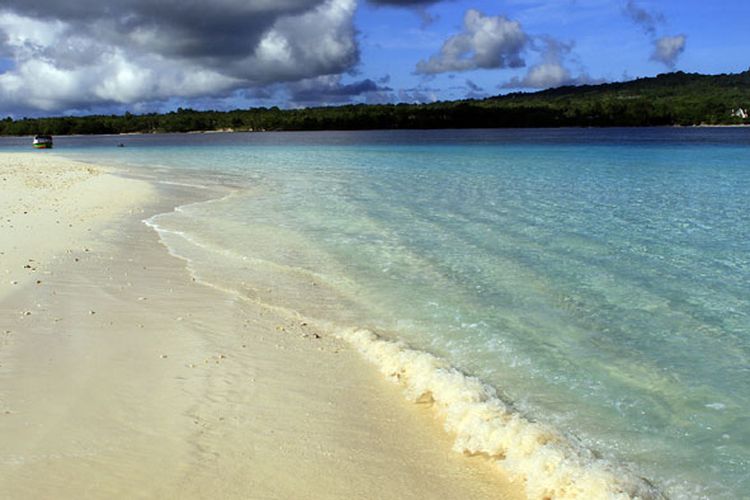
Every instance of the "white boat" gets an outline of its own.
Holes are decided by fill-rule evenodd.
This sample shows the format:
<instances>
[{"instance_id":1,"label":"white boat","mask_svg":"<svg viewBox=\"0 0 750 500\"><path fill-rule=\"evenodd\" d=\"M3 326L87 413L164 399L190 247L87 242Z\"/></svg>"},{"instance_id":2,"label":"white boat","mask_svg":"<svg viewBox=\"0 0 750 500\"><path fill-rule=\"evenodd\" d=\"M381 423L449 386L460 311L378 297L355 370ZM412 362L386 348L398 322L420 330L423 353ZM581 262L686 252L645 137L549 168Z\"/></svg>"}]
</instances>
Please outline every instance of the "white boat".
<instances>
[{"instance_id":1,"label":"white boat","mask_svg":"<svg viewBox=\"0 0 750 500\"><path fill-rule=\"evenodd\" d=\"M48 149L53 147L53 141L51 136L45 135L36 135L33 140L33 147L39 149Z\"/></svg>"}]
</instances>

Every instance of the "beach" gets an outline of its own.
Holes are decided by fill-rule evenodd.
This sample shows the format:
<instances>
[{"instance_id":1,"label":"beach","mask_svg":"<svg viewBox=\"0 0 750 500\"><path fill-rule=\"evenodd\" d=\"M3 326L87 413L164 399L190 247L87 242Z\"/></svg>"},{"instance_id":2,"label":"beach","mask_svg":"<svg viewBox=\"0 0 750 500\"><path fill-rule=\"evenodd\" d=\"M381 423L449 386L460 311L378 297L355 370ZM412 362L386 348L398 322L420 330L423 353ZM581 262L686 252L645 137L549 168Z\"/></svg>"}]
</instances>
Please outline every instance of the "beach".
<instances>
[{"instance_id":1,"label":"beach","mask_svg":"<svg viewBox=\"0 0 750 500\"><path fill-rule=\"evenodd\" d=\"M26 141L3 139L0 236L0 485L14 498L45 497L414 498L649 499L738 498L747 490L748 443L747 410L747 243L750 239L746 202L750 176L742 160L747 138L744 129L645 129L417 131L185 134L57 138L54 152L26 153Z\"/></svg>"},{"instance_id":2,"label":"beach","mask_svg":"<svg viewBox=\"0 0 750 500\"><path fill-rule=\"evenodd\" d=\"M72 1L3 0L0 21L0 500L138 498L316 499L750 500L750 82L745 37L750 1L728 0L719 9L707 2L597 1L384 0Z\"/></svg>"},{"instance_id":3,"label":"beach","mask_svg":"<svg viewBox=\"0 0 750 500\"><path fill-rule=\"evenodd\" d=\"M473 456L452 452L453 439L427 401L415 405L404 399L400 387L385 380L350 344L313 324L200 282L183 261L169 253L156 232L142 221L186 203L203 201L221 194L118 175L116 168L79 163L50 154L3 153L0 157L0 413L0 487L5 498L523 498L523 485L510 480L480 453Z\"/></svg>"}]
</instances>

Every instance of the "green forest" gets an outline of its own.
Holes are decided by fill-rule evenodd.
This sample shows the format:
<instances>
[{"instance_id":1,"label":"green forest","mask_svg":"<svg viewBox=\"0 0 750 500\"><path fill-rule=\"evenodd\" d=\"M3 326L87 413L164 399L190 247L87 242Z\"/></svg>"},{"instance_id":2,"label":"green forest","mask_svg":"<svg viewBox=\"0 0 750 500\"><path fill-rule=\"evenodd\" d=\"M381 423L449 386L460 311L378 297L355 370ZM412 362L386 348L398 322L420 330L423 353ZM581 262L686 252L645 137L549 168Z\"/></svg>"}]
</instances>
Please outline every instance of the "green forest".
<instances>
[{"instance_id":1,"label":"green forest","mask_svg":"<svg viewBox=\"0 0 750 500\"><path fill-rule=\"evenodd\" d=\"M75 116L13 119L9 117L0 121L0 135L18 136L39 134L60 135L83 134L154 133L225 130L242 131L404 129L544 127L586 127L750 124L750 70L737 74L705 75L676 72L619 83L563 87L531 93L515 93L482 99L471 99L424 104L350 105L298 109L256 108L228 111L199 111L181 108L169 113Z\"/></svg>"}]
</instances>

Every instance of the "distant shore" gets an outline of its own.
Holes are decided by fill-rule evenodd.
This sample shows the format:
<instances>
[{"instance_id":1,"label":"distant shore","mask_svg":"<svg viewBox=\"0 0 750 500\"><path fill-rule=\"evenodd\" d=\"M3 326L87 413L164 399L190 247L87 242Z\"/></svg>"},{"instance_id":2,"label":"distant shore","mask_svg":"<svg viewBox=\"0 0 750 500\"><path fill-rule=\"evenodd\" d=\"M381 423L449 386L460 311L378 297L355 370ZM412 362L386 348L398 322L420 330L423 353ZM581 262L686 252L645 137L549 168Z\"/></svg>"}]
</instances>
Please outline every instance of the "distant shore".
<instances>
[{"instance_id":1,"label":"distant shore","mask_svg":"<svg viewBox=\"0 0 750 500\"><path fill-rule=\"evenodd\" d=\"M420 103L356 104L288 109L261 107L223 111L180 108L172 112L114 115L67 116L0 120L0 136L92 134L196 132L203 131L323 131L498 128L621 127L666 126L733 126L750 124L750 70L735 74L706 75L694 73L675 72L623 82L615 82L593 85L565 86L528 93L519 92L482 98Z\"/></svg>"},{"instance_id":2,"label":"distant shore","mask_svg":"<svg viewBox=\"0 0 750 500\"><path fill-rule=\"evenodd\" d=\"M156 135L185 134L195 135L206 134L258 134L271 133L340 132L367 132L380 131L384 132L428 130L472 130L472 128L429 128L419 129L409 128L403 129L381 128L373 129L356 129L352 130L332 129L298 130L254 130L214 129L179 131L170 132L166 131L148 131L113 133L81 134L63 134L55 137L89 137L93 136L104 137L131 137ZM750 128L750 124L703 124L689 125L669 124L667 125L618 126L601 127L597 126L570 126L548 127L520 127L478 128L474 130L552 130L559 129L563 130L610 129L622 128L627 129L667 129L671 128L686 129L739 129ZM21 136L13 136L5 135L0 137L10 139L32 138L34 133Z\"/></svg>"}]
</instances>

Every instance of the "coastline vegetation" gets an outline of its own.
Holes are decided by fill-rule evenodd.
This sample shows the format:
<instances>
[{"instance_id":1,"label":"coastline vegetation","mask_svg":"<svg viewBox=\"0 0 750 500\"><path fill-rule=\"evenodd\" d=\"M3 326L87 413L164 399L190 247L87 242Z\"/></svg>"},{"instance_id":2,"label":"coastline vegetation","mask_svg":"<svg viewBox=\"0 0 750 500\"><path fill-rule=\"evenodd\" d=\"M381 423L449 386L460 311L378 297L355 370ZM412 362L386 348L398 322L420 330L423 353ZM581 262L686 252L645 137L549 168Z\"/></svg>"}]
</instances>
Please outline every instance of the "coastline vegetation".
<instances>
[{"instance_id":1,"label":"coastline vegetation","mask_svg":"<svg viewBox=\"0 0 750 500\"><path fill-rule=\"evenodd\" d=\"M357 104L297 109L257 108L228 111L198 111L183 108L168 113L74 116L14 119L10 117L0 120L0 135L20 136L38 134L61 135L212 131L327 130L480 128L535 127L750 125L750 69L742 73L713 75L677 72L618 83L562 87L531 93L514 93L481 99L470 99L422 104Z\"/></svg>"}]
</instances>

